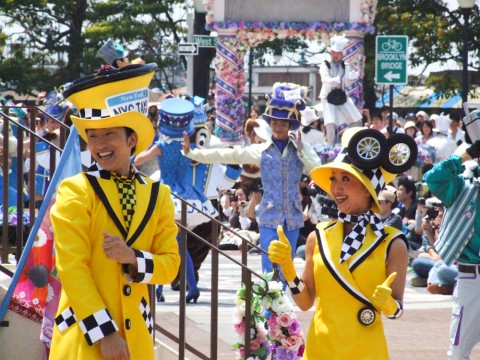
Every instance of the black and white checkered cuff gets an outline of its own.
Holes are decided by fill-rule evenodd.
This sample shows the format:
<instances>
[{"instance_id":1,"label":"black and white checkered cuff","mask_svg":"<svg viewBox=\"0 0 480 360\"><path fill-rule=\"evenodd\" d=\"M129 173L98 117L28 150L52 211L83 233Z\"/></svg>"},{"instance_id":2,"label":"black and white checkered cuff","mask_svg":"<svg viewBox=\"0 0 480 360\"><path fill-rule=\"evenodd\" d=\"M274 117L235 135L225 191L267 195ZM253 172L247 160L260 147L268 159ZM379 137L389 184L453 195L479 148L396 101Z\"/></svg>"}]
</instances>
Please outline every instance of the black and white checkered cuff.
<instances>
[{"instance_id":1,"label":"black and white checkered cuff","mask_svg":"<svg viewBox=\"0 0 480 360\"><path fill-rule=\"evenodd\" d=\"M400 318L403 313L403 305L401 301L395 300L397 304L397 308L395 312L395 313L392 314L387 316L387 318L392 319L396 319Z\"/></svg>"},{"instance_id":2,"label":"black and white checkered cuff","mask_svg":"<svg viewBox=\"0 0 480 360\"><path fill-rule=\"evenodd\" d=\"M55 322L60 333L64 332L66 330L71 326L77 322L77 320L72 308L70 306L55 318Z\"/></svg>"},{"instance_id":3,"label":"black and white checkered cuff","mask_svg":"<svg viewBox=\"0 0 480 360\"><path fill-rule=\"evenodd\" d=\"M293 281L288 281L287 283L292 293L293 294L295 295L301 293L304 289L305 286L302 280L298 278L298 276L297 275Z\"/></svg>"},{"instance_id":4,"label":"black and white checkered cuff","mask_svg":"<svg viewBox=\"0 0 480 360\"><path fill-rule=\"evenodd\" d=\"M88 344L91 346L106 336L119 330L113 319L110 315L107 309L103 309L93 314L82 320L79 324Z\"/></svg>"},{"instance_id":5,"label":"black and white checkered cuff","mask_svg":"<svg viewBox=\"0 0 480 360\"><path fill-rule=\"evenodd\" d=\"M132 272L132 265L123 265L124 271L126 274L127 281L131 282L140 283L149 283L152 279L154 268L154 264L153 257L151 253L139 250L133 249L134 250L137 262L137 268Z\"/></svg>"}]
</instances>

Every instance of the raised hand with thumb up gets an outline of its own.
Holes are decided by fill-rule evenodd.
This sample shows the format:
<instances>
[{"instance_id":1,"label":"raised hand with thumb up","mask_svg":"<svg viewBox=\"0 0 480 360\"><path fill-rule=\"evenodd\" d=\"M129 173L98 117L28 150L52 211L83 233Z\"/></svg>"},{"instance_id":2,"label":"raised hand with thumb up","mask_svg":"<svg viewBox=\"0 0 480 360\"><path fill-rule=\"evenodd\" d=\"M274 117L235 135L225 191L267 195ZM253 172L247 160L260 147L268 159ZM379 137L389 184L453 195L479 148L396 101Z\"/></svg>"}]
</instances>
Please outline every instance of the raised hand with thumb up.
<instances>
[{"instance_id":1,"label":"raised hand with thumb up","mask_svg":"<svg viewBox=\"0 0 480 360\"><path fill-rule=\"evenodd\" d=\"M372 297L372 304L385 315L388 317L398 318L401 315L402 307L401 303L396 301L391 295L392 291L390 286L397 276L397 272L392 272L384 282L380 285L378 285Z\"/></svg>"},{"instance_id":2,"label":"raised hand with thumb up","mask_svg":"<svg viewBox=\"0 0 480 360\"><path fill-rule=\"evenodd\" d=\"M277 228L277 233L280 240L275 240L270 243L268 250L269 260L280 265L284 277L287 282L292 281L297 277L293 262L291 253L292 249L290 244L284 233L283 227L280 224Z\"/></svg>"}]
</instances>

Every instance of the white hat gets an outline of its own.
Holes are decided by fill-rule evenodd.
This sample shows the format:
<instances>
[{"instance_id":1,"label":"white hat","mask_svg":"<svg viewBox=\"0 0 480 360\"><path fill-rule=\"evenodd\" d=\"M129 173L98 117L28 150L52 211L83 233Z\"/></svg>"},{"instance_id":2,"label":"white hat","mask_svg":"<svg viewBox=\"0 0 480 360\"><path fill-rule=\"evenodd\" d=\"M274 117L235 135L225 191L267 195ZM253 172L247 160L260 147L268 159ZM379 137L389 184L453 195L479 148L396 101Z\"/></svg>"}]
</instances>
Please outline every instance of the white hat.
<instances>
[{"instance_id":1,"label":"white hat","mask_svg":"<svg viewBox=\"0 0 480 360\"><path fill-rule=\"evenodd\" d=\"M301 116L301 125L304 126L308 126L314 122L315 121L319 119L319 117L316 112L315 108L311 107L307 107L305 110L301 111L300 110Z\"/></svg>"},{"instance_id":2,"label":"white hat","mask_svg":"<svg viewBox=\"0 0 480 360\"><path fill-rule=\"evenodd\" d=\"M409 128L416 128L416 125L414 121L407 121L403 126L403 127L405 130Z\"/></svg>"},{"instance_id":3,"label":"white hat","mask_svg":"<svg viewBox=\"0 0 480 360\"><path fill-rule=\"evenodd\" d=\"M443 112L436 118L435 123L435 128L433 128L433 131L439 133L446 135L448 135L449 127L450 127L451 119L446 115Z\"/></svg>"},{"instance_id":4,"label":"white hat","mask_svg":"<svg viewBox=\"0 0 480 360\"><path fill-rule=\"evenodd\" d=\"M330 51L341 52L343 52L345 47L349 40L344 36L335 36L331 38L330 37L330 42L331 46L330 47Z\"/></svg>"},{"instance_id":5,"label":"white hat","mask_svg":"<svg viewBox=\"0 0 480 360\"><path fill-rule=\"evenodd\" d=\"M424 111L419 111L416 113L416 117L422 116L425 120L429 120L429 118L428 114Z\"/></svg>"}]
</instances>

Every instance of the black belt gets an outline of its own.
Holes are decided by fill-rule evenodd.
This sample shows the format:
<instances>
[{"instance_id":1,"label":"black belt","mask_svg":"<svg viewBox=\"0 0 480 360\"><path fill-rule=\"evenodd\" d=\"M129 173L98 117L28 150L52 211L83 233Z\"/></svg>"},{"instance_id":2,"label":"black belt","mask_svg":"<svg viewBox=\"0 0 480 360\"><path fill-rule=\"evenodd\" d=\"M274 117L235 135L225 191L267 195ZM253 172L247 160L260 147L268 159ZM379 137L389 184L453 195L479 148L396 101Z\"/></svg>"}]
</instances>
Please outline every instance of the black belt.
<instances>
[{"instance_id":1,"label":"black belt","mask_svg":"<svg viewBox=\"0 0 480 360\"><path fill-rule=\"evenodd\" d=\"M467 273L480 274L480 264L459 264L458 267L458 271L460 272Z\"/></svg>"}]
</instances>

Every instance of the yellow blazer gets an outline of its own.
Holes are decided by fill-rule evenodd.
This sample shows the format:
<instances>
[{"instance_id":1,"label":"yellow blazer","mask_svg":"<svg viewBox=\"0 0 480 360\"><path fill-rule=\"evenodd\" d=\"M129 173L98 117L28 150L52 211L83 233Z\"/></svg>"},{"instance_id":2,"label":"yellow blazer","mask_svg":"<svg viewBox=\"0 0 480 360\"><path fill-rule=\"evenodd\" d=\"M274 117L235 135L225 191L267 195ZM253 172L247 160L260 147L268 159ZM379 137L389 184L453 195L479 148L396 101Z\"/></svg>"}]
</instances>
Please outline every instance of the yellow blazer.
<instances>
[{"instance_id":1,"label":"yellow blazer","mask_svg":"<svg viewBox=\"0 0 480 360\"><path fill-rule=\"evenodd\" d=\"M154 359L152 330L154 314L150 314L147 284L166 284L173 280L178 271L180 260L176 238L178 230L174 220L174 208L169 188L137 175L135 183L136 193L136 208L126 240L136 253L139 273L134 282L118 262L107 258L103 251L103 231L122 237L122 230L112 219L88 179L96 181L104 193L114 213L124 227L123 216L115 181L81 173L62 182L59 187L55 203L50 212L55 241L56 265L62 285L62 292L55 322L50 359L102 359L98 341L107 334L116 331L127 341L132 360ZM154 188L159 189L156 198Z\"/></svg>"}]
</instances>

